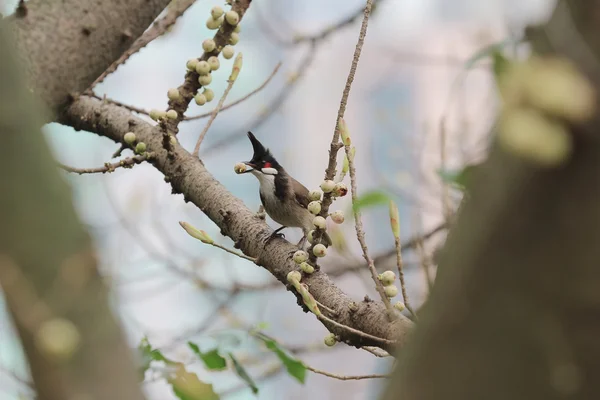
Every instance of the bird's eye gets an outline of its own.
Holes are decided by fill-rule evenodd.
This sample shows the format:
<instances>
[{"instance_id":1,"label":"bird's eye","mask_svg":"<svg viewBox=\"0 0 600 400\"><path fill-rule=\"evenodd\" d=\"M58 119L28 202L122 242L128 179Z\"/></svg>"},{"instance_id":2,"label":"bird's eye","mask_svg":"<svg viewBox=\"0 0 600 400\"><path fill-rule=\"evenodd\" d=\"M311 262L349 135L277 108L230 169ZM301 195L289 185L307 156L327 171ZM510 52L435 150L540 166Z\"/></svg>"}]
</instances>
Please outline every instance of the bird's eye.
<instances>
[{"instance_id":1,"label":"bird's eye","mask_svg":"<svg viewBox=\"0 0 600 400\"><path fill-rule=\"evenodd\" d=\"M272 166L273 165L269 162L265 162L263 166L263 168L271 168Z\"/></svg>"}]
</instances>

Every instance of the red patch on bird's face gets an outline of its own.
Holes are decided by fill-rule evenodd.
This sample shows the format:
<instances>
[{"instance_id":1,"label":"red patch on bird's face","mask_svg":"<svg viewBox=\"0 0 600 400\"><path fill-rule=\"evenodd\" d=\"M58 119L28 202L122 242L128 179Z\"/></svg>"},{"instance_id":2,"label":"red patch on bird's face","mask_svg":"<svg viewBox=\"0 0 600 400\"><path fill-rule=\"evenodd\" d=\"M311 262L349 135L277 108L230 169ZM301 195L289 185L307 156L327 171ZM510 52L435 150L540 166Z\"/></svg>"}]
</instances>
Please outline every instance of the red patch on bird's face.
<instances>
[{"instance_id":1,"label":"red patch on bird's face","mask_svg":"<svg viewBox=\"0 0 600 400\"><path fill-rule=\"evenodd\" d=\"M271 168L272 166L273 165L269 162L265 162L263 168Z\"/></svg>"}]
</instances>

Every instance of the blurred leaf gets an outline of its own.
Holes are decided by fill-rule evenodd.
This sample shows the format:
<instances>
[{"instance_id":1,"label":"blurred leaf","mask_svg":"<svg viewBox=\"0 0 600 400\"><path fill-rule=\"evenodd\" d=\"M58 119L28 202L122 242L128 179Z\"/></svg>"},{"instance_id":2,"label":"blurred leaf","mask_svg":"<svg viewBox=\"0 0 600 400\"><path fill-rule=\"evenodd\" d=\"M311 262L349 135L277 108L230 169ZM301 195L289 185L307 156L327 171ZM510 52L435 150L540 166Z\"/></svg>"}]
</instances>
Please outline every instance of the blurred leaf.
<instances>
[{"instance_id":1,"label":"blurred leaf","mask_svg":"<svg viewBox=\"0 0 600 400\"><path fill-rule=\"evenodd\" d=\"M506 73L510 66L510 62L502 53L502 52L497 49L492 53L493 65L493 69L496 82L498 82L501 77Z\"/></svg>"},{"instance_id":2,"label":"blurred leaf","mask_svg":"<svg viewBox=\"0 0 600 400\"><path fill-rule=\"evenodd\" d=\"M353 212L359 211L364 208L382 205L387 205L390 200L390 196L382 191L374 190L375 191L370 191L358 197L353 205Z\"/></svg>"},{"instance_id":3,"label":"blurred leaf","mask_svg":"<svg viewBox=\"0 0 600 400\"><path fill-rule=\"evenodd\" d=\"M232 353L229 353L229 356L234 366L234 368L238 376L248 384L254 394L258 393L259 390L254 381L249 375L244 368L234 356Z\"/></svg>"},{"instance_id":4,"label":"blurred leaf","mask_svg":"<svg viewBox=\"0 0 600 400\"><path fill-rule=\"evenodd\" d=\"M219 354L217 349L214 349L207 352L203 353L197 345L191 342L188 342L188 345L195 354L201 358L205 365L209 370L222 370L227 367L226 360Z\"/></svg>"},{"instance_id":5,"label":"blurred leaf","mask_svg":"<svg viewBox=\"0 0 600 400\"><path fill-rule=\"evenodd\" d=\"M138 351L141 357L141 361L140 372L143 379L145 373L148 369L150 367L151 361L162 361L168 364L174 364L174 361L170 360L163 355L158 349L153 349L151 345L146 337L143 337L138 346Z\"/></svg>"},{"instance_id":6,"label":"blurred leaf","mask_svg":"<svg viewBox=\"0 0 600 400\"><path fill-rule=\"evenodd\" d=\"M219 395L214 392L213 385L201 381L196 374L187 371L182 363L176 363L176 369L174 373L167 377L167 381L171 386L175 395L181 400L218 400L220 399Z\"/></svg>"},{"instance_id":7,"label":"blurred leaf","mask_svg":"<svg viewBox=\"0 0 600 400\"><path fill-rule=\"evenodd\" d=\"M461 169L457 170L449 171L445 171L439 170L438 173L443 182L450 184L454 186L458 189L462 191L466 190L474 172L481 164L471 164L473 165L468 165Z\"/></svg>"},{"instance_id":8,"label":"blurred leaf","mask_svg":"<svg viewBox=\"0 0 600 400\"><path fill-rule=\"evenodd\" d=\"M476 52L465 62L464 67L465 70L468 70L474 67L478 62L495 54L501 53L502 48L506 47L508 45L515 44L514 38L508 38L504 40L487 46L482 48Z\"/></svg>"},{"instance_id":9,"label":"blurred leaf","mask_svg":"<svg viewBox=\"0 0 600 400\"><path fill-rule=\"evenodd\" d=\"M259 331L268 329L270 325L269 324L268 322L264 321L255 325L252 330L255 331Z\"/></svg>"},{"instance_id":10,"label":"blurred leaf","mask_svg":"<svg viewBox=\"0 0 600 400\"><path fill-rule=\"evenodd\" d=\"M264 342L267 348L275 353L285 367L289 375L297 379L300 383L304 384L306 375L306 367L303 362L291 355L284 349L273 339L270 338L263 334L260 333L254 336Z\"/></svg>"},{"instance_id":11,"label":"blurred leaf","mask_svg":"<svg viewBox=\"0 0 600 400\"><path fill-rule=\"evenodd\" d=\"M197 375L186 370L184 364L171 360L166 357L157 349L153 349L147 338L143 338L139 344L138 349L141 354L143 361L142 372L144 372L149 368L151 361L162 361L170 367L166 371L172 370L174 372L165 372L164 377L171 386L175 395L182 400L219 400L220 398L214 391L212 385L202 382Z\"/></svg>"}]
</instances>

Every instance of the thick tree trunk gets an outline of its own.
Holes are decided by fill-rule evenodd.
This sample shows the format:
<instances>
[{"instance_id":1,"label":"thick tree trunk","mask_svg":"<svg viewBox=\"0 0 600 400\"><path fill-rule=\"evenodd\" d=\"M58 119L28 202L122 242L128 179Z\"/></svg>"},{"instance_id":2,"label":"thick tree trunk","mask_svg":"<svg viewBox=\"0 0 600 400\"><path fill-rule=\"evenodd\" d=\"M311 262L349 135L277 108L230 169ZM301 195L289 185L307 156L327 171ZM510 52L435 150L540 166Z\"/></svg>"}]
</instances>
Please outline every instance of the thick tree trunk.
<instances>
[{"instance_id":1,"label":"thick tree trunk","mask_svg":"<svg viewBox=\"0 0 600 400\"><path fill-rule=\"evenodd\" d=\"M89 237L80 224L74 211L69 188L59 175L40 130L42 124L38 110L19 75L7 34L6 23L0 22L0 281L27 356L39 399L48 400L84 399L142 399L130 351L109 307L106 290L97 271L95 259ZM78 343L77 347L71 353L67 347ZM67 354L59 357L61 346ZM56 351L47 351L52 346Z\"/></svg>"},{"instance_id":2,"label":"thick tree trunk","mask_svg":"<svg viewBox=\"0 0 600 400\"><path fill-rule=\"evenodd\" d=\"M164 8L169 4L170 0L63 0L59 1L37 0L30 0L25 3L26 12L18 13L9 19L11 24L22 62L28 73L29 85L54 113L58 112L78 94L83 91L144 32Z\"/></svg>"},{"instance_id":3,"label":"thick tree trunk","mask_svg":"<svg viewBox=\"0 0 600 400\"><path fill-rule=\"evenodd\" d=\"M446 244L434 290L408 345L402 352L398 367L383 399L423 400L482 399L514 400L553 399L600 399L600 245L600 162L599 113L586 127L571 128L576 143L572 159L562 168L551 170L538 170L518 160L495 147L472 188L470 200L465 204ZM556 53L572 59L600 90L600 0L571 0L560 1L551 19L543 28L530 30L533 47L538 53Z\"/></svg>"}]
</instances>

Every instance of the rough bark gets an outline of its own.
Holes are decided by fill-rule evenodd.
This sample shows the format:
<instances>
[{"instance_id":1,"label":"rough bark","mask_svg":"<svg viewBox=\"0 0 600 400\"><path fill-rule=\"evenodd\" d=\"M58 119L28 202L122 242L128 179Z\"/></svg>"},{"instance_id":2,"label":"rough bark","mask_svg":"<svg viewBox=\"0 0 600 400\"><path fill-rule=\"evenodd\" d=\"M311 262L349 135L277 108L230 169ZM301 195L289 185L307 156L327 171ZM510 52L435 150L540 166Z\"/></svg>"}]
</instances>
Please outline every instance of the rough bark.
<instances>
[{"instance_id":1,"label":"rough bark","mask_svg":"<svg viewBox=\"0 0 600 400\"><path fill-rule=\"evenodd\" d=\"M145 142L148 150L156 154L155 158L151 161L172 186L174 193L182 193L185 200L193 203L211 219L221 230L222 234L230 237L245 254L258 259L258 264L264 267L283 283L287 285L286 274L297 268L291 257L297 247L282 239L274 239L265 245L265 240L272 232L266 223L244 205L243 201L232 195L207 171L202 162L193 156L178 144L169 144L166 151L163 143L168 143L159 126L152 126L142 120L131 115L128 110L88 97L82 97L68 108L61 122L80 130L91 131L121 143L126 132L133 131L139 141ZM388 321L384 307L381 303L372 301L359 301L352 305L353 301L345 294L321 271L303 277L303 282L307 283L310 291L318 301L339 312L335 319L343 324L375 336L390 340L397 340L400 348L405 341L412 324L407 318L401 317L393 322ZM329 329L354 346L381 346L381 344L330 325ZM389 350L391 346L383 346Z\"/></svg>"},{"instance_id":2,"label":"rough bark","mask_svg":"<svg viewBox=\"0 0 600 400\"><path fill-rule=\"evenodd\" d=\"M566 166L552 170L539 170L512 157L496 147L474 180L470 198L461 211L455 227L451 231L441 258L435 286L412 337L399 360L399 366L383 399L427 400L478 399L600 399L600 341L600 247L597 242L600 235L600 165L599 112L587 126L572 127L576 151ZM600 0L561 0L549 22L539 29L530 29L532 44L536 52L561 54L575 61L600 90Z\"/></svg>"},{"instance_id":3,"label":"rough bark","mask_svg":"<svg viewBox=\"0 0 600 400\"><path fill-rule=\"evenodd\" d=\"M47 105L50 110L56 113L72 100L72 96L83 91L144 32L157 16L168 4L171 0L65 0L61 1L31 0L25 3L26 12L14 14L10 19L22 63L26 68L30 86L34 91Z\"/></svg>"},{"instance_id":4,"label":"rough bark","mask_svg":"<svg viewBox=\"0 0 600 400\"><path fill-rule=\"evenodd\" d=\"M142 399L130 351L108 304L107 292L98 273L90 239L78 220L72 202L69 188L59 175L41 132L42 121L38 109L20 76L9 43L5 24L0 20L0 282L28 359L39 400L84 399ZM64 359L40 350L39 341L40 328L49 321L57 319L69 320L76 327L81 339L79 348L69 357Z\"/></svg>"}]
</instances>

